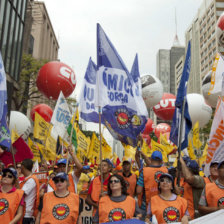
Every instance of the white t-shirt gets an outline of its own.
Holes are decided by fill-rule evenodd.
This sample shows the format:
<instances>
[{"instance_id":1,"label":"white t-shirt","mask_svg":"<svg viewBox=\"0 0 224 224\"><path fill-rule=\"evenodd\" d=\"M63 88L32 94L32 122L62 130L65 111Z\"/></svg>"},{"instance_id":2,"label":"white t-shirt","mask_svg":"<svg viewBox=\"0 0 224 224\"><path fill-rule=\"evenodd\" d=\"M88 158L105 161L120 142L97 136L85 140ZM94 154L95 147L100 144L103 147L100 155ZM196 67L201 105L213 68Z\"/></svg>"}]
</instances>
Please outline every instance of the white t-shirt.
<instances>
[{"instance_id":1,"label":"white t-shirt","mask_svg":"<svg viewBox=\"0 0 224 224\"><path fill-rule=\"evenodd\" d=\"M76 176L74 172L74 170L72 173L73 181L75 188L75 192L77 192L77 186L79 179L80 178ZM55 190L48 184L47 188L47 192L52 192Z\"/></svg>"},{"instance_id":2,"label":"white t-shirt","mask_svg":"<svg viewBox=\"0 0 224 224\"><path fill-rule=\"evenodd\" d=\"M25 195L24 199L26 208L24 217L29 218L33 216L34 209L34 205L36 198L37 189L35 180L32 178L28 179L24 185L23 184L22 190L24 191ZM25 178L25 180L29 178L30 176L29 176Z\"/></svg>"}]
</instances>

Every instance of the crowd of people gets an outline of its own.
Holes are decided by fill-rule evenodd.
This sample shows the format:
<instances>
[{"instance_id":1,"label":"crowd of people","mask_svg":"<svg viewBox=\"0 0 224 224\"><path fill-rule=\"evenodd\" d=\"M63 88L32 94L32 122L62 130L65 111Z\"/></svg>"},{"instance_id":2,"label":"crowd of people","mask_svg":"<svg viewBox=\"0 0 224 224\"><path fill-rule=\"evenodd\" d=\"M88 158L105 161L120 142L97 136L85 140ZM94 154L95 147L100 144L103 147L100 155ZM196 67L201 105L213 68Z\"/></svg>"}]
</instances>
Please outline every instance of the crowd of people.
<instances>
[{"instance_id":1,"label":"crowd of people","mask_svg":"<svg viewBox=\"0 0 224 224\"><path fill-rule=\"evenodd\" d=\"M199 175L200 169L197 162L187 157L180 157L181 169L174 168L165 164L160 151L154 151L149 159L142 151L137 150L134 163L128 160L122 161L122 166L118 165L117 167L108 159L103 159L100 165L82 164L69 146L68 151L70 155L70 166L67 159L59 159L56 164L48 165L45 163L40 164L40 170L48 173L48 179L47 183L40 183L33 169L33 160L26 159L16 165L10 164L6 167L1 161L0 166L0 223L8 223L13 224L17 223L30 224L65 223L67 224L82 223L81 215L83 208L80 202L80 195L84 196L86 203L92 206L92 223L104 223L130 219L136 219L143 220L147 223L151 223L152 219L156 219L158 223L165 223L180 222L185 224L194 219L224 208L224 160L220 163L213 161L210 166L210 176L204 178L203 174ZM145 162L142 164L140 158Z\"/></svg>"}]
</instances>

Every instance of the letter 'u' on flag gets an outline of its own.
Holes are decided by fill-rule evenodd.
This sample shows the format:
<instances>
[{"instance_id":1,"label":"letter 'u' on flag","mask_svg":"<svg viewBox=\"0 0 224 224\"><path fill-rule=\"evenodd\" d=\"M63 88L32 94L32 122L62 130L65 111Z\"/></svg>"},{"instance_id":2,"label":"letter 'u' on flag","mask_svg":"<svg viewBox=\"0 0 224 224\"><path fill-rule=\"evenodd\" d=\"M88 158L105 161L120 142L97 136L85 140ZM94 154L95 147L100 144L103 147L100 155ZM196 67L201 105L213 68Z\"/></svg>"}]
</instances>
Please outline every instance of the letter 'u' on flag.
<instances>
[{"instance_id":1,"label":"letter 'u' on flag","mask_svg":"<svg viewBox=\"0 0 224 224\"><path fill-rule=\"evenodd\" d=\"M205 163L205 167L204 172L207 177L210 173L209 172L210 163L214 161L219 162L223 161L224 159L223 147L224 141L224 103L222 99L220 98L219 98L216 109L209 137L208 148L207 157Z\"/></svg>"}]
</instances>

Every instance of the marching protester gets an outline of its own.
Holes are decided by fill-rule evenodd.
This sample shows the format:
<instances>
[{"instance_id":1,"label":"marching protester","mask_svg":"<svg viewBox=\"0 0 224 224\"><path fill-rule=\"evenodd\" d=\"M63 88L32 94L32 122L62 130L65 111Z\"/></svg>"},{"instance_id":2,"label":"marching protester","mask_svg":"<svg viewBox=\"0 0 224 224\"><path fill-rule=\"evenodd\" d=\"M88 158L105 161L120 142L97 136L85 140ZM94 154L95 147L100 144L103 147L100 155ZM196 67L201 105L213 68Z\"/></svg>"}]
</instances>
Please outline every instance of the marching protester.
<instances>
[{"instance_id":1,"label":"marching protester","mask_svg":"<svg viewBox=\"0 0 224 224\"><path fill-rule=\"evenodd\" d=\"M18 177L17 171L13 168L7 168L2 170L2 177L0 189L0 219L1 223L14 224L18 223L18 221L22 218L23 214L24 200L24 191L19 189L16 189L15 185Z\"/></svg>"},{"instance_id":2,"label":"marching protester","mask_svg":"<svg viewBox=\"0 0 224 224\"><path fill-rule=\"evenodd\" d=\"M184 224L188 223L189 214L187 208L187 200L181 197L177 196L174 192L174 180L172 176L169 174L165 173L160 176L159 181L158 188L159 194L152 197L150 202L149 203L147 211L147 216L145 220L148 223L150 223L150 219L154 214L159 224L160 223L163 223L180 222Z\"/></svg>"},{"instance_id":3,"label":"marching protester","mask_svg":"<svg viewBox=\"0 0 224 224\"><path fill-rule=\"evenodd\" d=\"M51 224L55 223L70 224L81 224L81 219L79 216L80 213L79 208L79 196L76 194L68 190L69 184L69 180L68 175L64 172L60 172L56 174L56 175L53 179L54 182L56 187L55 191L44 194L43 198L40 202L40 204L38 210L39 210L35 224Z\"/></svg>"},{"instance_id":4,"label":"marching protester","mask_svg":"<svg viewBox=\"0 0 224 224\"><path fill-rule=\"evenodd\" d=\"M100 198L100 196L106 195L107 193L108 182L111 175L110 176L111 167L110 162L109 164L108 160L102 160L101 167L102 165L102 174L94 178L89 187L88 193L86 201L88 204L93 206L93 216L94 216L98 207L98 203ZM101 178L103 178L103 193L101 193Z\"/></svg>"},{"instance_id":5,"label":"marching protester","mask_svg":"<svg viewBox=\"0 0 224 224\"><path fill-rule=\"evenodd\" d=\"M77 191L77 186L79 179L80 178L83 166L82 165L74 153L73 154L72 148L70 145L67 149L73 160L75 164L74 167L74 171L70 174L68 174L69 182L69 186L68 190L71 192L76 193ZM61 159L56 162L57 167L57 173L62 172L66 172L66 167L67 159ZM47 192L51 192L55 190L56 188L56 187L52 179L50 179L48 183L48 185Z\"/></svg>"},{"instance_id":6,"label":"marching protester","mask_svg":"<svg viewBox=\"0 0 224 224\"><path fill-rule=\"evenodd\" d=\"M184 157L184 160L181 156L180 158L181 168L181 174L180 187L176 185L175 188L177 194L180 195L187 200L188 204L188 209L191 219L193 219L199 217L200 215L198 211L198 203L203 189L205 185L205 183L203 177L199 176L199 167L196 161L192 160L188 157Z\"/></svg>"},{"instance_id":7,"label":"marching protester","mask_svg":"<svg viewBox=\"0 0 224 224\"><path fill-rule=\"evenodd\" d=\"M218 171L217 167L218 169L218 165L219 163L215 161L210 163L210 167L209 172L210 170L210 175L208 177L204 177L204 180L206 184L208 183L212 183L216 181L218 177Z\"/></svg>"},{"instance_id":8,"label":"marching protester","mask_svg":"<svg viewBox=\"0 0 224 224\"><path fill-rule=\"evenodd\" d=\"M137 176L133 173L131 171L131 164L128 160L124 160L126 161L123 161L122 165L123 171L122 173L119 173L124 179L126 181L127 187L127 192L130 196L134 197L135 193L137 180Z\"/></svg>"},{"instance_id":9,"label":"marching protester","mask_svg":"<svg viewBox=\"0 0 224 224\"><path fill-rule=\"evenodd\" d=\"M20 183L20 186L24 192L25 196L24 201L25 199L25 210L23 218L23 224L31 224L35 222L35 218L37 214L38 211L37 211L39 204L39 181L35 175L33 173L32 175L33 161L30 159L26 159L22 161L21 166L21 171L25 177L24 181Z\"/></svg>"},{"instance_id":10,"label":"marching protester","mask_svg":"<svg viewBox=\"0 0 224 224\"><path fill-rule=\"evenodd\" d=\"M119 174L114 174L109 177L108 186L108 190L106 196L101 197L99 201L99 206L97 211L94 217L93 218L93 223L101 223L118 221L123 220L131 219L136 216L136 219L140 219L142 215L134 198L130 196L128 196L126 183L122 176L118 175Z\"/></svg>"},{"instance_id":11,"label":"marching protester","mask_svg":"<svg viewBox=\"0 0 224 224\"><path fill-rule=\"evenodd\" d=\"M158 193L158 187L159 177L164 173L168 173L168 169L165 167L163 165L162 153L159 151L154 151L151 156L151 163L149 167L144 167L143 170L140 175L137 184L137 190L136 188L137 194L141 194L143 192L143 188L145 188L146 204L147 206L150 201L152 196L157 195Z\"/></svg>"},{"instance_id":12,"label":"marching protester","mask_svg":"<svg viewBox=\"0 0 224 224\"><path fill-rule=\"evenodd\" d=\"M201 196L199 203L199 212L204 215L207 214L217 211L221 209L224 209L224 167L224 161L223 161L218 164L218 177L216 181L215 182L206 184Z\"/></svg>"}]
</instances>

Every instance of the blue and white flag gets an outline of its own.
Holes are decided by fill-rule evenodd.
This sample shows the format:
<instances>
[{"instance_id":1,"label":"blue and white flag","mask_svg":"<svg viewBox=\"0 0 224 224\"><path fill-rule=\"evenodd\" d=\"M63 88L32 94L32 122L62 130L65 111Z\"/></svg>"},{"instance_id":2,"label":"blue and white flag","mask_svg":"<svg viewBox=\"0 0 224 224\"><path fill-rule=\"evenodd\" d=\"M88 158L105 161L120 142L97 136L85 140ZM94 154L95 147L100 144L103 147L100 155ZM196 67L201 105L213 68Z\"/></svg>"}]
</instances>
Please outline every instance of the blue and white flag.
<instances>
[{"instance_id":1,"label":"blue and white flag","mask_svg":"<svg viewBox=\"0 0 224 224\"><path fill-rule=\"evenodd\" d=\"M97 84L98 90L96 100L97 98L97 106L102 107L102 119L104 124L108 129L114 138L126 144L136 146L137 142L136 138L144 128L147 121L148 113L144 102L141 95L135 92L136 86L132 77L121 58L105 33L99 24L97 24L97 60L98 58Z\"/></svg>"},{"instance_id":2,"label":"blue and white flag","mask_svg":"<svg viewBox=\"0 0 224 224\"><path fill-rule=\"evenodd\" d=\"M11 137L9 129L7 123L8 108L7 105L7 93L6 76L4 66L1 54L0 52L0 145L3 146L9 150L11 145Z\"/></svg>"},{"instance_id":3,"label":"blue and white flag","mask_svg":"<svg viewBox=\"0 0 224 224\"><path fill-rule=\"evenodd\" d=\"M138 55L136 54L133 65L131 71L131 75L133 79L135 84L136 84L136 88L135 89L136 95L142 95L142 86L140 76L138 61Z\"/></svg>"},{"instance_id":4,"label":"blue and white flag","mask_svg":"<svg viewBox=\"0 0 224 224\"><path fill-rule=\"evenodd\" d=\"M51 119L51 123L53 124L53 127L51 131L51 136L56 139L58 138L58 135L63 138L63 139L68 137L67 130L69 124L72 117L71 113L68 106L67 102L64 96L62 91L61 91L59 96Z\"/></svg>"},{"instance_id":5,"label":"blue and white flag","mask_svg":"<svg viewBox=\"0 0 224 224\"><path fill-rule=\"evenodd\" d=\"M95 105L97 91L96 80L97 68L95 63L90 58L89 61L86 71L84 79L84 83L83 86L79 99L80 113L80 117L86 121L88 122L92 122L99 123L98 107L96 107L96 103Z\"/></svg>"},{"instance_id":6,"label":"blue and white flag","mask_svg":"<svg viewBox=\"0 0 224 224\"><path fill-rule=\"evenodd\" d=\"M182 130L181 143L181 150L187 147L188 145L188 134L192 128L192 124L188 109L188 105L186 96L187 92L187 85L189 77L191 66L191 45L189 41L184 67L184 68L181 79L177 94L175 106L175 112L173 116L172 126L171 127L170 140L175 144L178 146L179 136L180 136L180 132L181 126L180 128L181 121L182 111L184 100L185 98L185 106L183 122Z\"/></svg>"}]
</instances>

